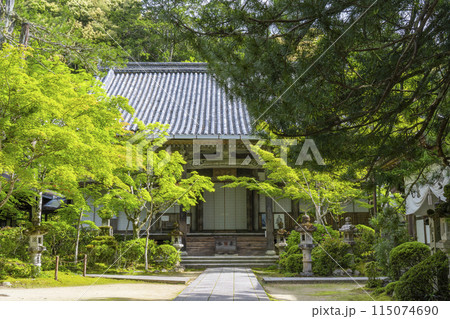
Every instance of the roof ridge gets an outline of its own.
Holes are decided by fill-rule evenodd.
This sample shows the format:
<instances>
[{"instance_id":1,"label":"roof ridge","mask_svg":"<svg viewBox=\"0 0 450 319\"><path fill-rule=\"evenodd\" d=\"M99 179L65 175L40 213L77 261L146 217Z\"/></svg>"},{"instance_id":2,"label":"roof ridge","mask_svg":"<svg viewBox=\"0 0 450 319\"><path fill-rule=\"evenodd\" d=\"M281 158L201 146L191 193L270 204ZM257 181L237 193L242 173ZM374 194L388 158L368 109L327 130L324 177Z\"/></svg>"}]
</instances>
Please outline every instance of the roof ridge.
<instances>
[{"instance_id":1,"label":"roof ridge","mask_svg":"<svg viewBox=\"0 0 450 319\"><path fill-rule=\"evenodd\" d=\"M169 72L207 72L207 63L195 62L129 62L125 67L121 68L114 68L115 72Z\"/></svg>"}]
</instances>

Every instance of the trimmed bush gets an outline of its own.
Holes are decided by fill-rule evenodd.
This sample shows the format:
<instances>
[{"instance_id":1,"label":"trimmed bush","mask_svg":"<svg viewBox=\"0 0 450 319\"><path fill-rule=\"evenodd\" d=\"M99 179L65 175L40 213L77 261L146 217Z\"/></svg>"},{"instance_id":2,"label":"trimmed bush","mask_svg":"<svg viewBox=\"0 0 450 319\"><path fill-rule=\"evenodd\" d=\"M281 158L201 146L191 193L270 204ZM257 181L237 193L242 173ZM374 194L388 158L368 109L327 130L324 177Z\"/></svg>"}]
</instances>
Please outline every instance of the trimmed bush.
<instances>
[{"instance_id":1,"label":"trimmed bush","mask_svg":"<svg viewBox=\"0 0 450 319\"><path fill-rule=\"evenodd\" d=\"M12 259L0 258L0 268L2 271L2 277L9 276L15 278L26 278L31 277L35 273L34 266L28 263L23 262L17 259Z\"/></svg>"},{"instance_id":2,"label":"trimmed bush","mask_svg":"<svg viewBox=\"0 0 450 319\"><path fill-rule=\"evenodd\" d=\"M145 247L146 238L137 239L126 241L121 243L121 264L127 267L134 265L138 263L144 263ZM149 240L148 245L148 257L149 263L153 261L157 246L154 240Z\"/></svg>"},{"instance_id":3,"label":"trimmed bush","mask_svg":"<svg viewBox=\"0 0 450 319\"><path fill-rule=\"evenodd\" d=\"M401 301L444 301L449 299L449 282L448 278L449 266L448 259L445 253L438 251L436 253L418 264L410 268L406 273L402 275L400 279L397 283L394 290L395 294L395 298Z\"/></svg>"},{"instance_id":4,"label":"trimmed bush","mask_svg":"<svg viewBox=\"0 0 450 319\"><path fill-rule=\"evenodd\" d=\"M400 245L391 250L389 257L389 274L394 281L399 280L402 274L415 265L419 263L429 257L431 253L429 247L423 243L417 242L407 242Z\"/></svg>"},{"instance_id":5,"label":"trimmed bush","mask_svg":"<svg viewBox=\"0 0 450 319\"><path fill-rule=\"evenodd\" d=\"M286 245L287 243L286 250L287 252L289 248L294 247L298 247L298 245L300 242L300 233L294 230L292 230L286 239Z\"/></svg>"},{"instance_id":6,"label":"trimmed bush","mask_svg":"<svg viewBox=\"0 0 450 319\"><path fill-rule=\"evenodd\" d=\"M327 276L331 275L336 268L340 268L339 265L344 269L349 268L352 260L352 255L348 253L350 246L339 239L327 237L322 243L321 246L315 247L312 251L312 260L313 262L312 266L314 274L322 276Z\"/></svg>"},{"instance_id":7,"label":"trimmed bush","mask_svg":"<svg viewBox=\"0 0 450 319\"><path fill-rule=\"evenodd\" d=\"M115 260L116 255L118 248L118 244L113 236L96 236L90 244L86 246L89 255L88 260L89 265L94 265L92 264L99 263L112 264Z\"/></svg>"},{"instance_id":8,"label":"trimmed bush","mask_svg":"<svg viewBox=\"0 0 450 319\"><path fill-rule=\"evenodd\" d=\"M390 296L393 296L395 288L397 284L397 282L392 282L388 284L385 287L385 293Z\"/></svg>"},{"instance_id":9,"label":"trimmed bush","mask_svg":"<svg viewBox=\"0 0 450 319\"><path fill-rule=\"evenodd\" d=\"M331 226L324 226L321 224L313 224L317 229L313 234L313 240L314 244L320 244L326 239L331 237L332 238L339 238L339 233L336 229L335 231Z\"/></svg>"},{"instance_id":10,"label":"trimmed bush","mask_svg":"<svg viewBox=\"0 0 450 319\"><path fill-rule=\"evenodd\" d=\"M174 268L178 263L181 259L180 255L176 248L170 245L164 244L165 245L161 245L156 248L156 254L155 258L159 267L163 269L169 270Z\"/></svg>"},{"instance_id":11,"label":"trimmed bush","mask_svg":"<svg viewBox=\"0 0 450 319\"><path fill-rule=\"evenodd\" d=\"M292 254L287 257L285 261L285 268L286 272L299 274L303 269L303 261L302 263L303 255L301 254Z\"/></svg>"},{"instance_id":12,"label":"trimmed bush","mask_svg":"<svg viewBox=\"0 0 450 319\"><path fill-rule=\"evenodd\" d=\"M358 231L354 239L355 243L352 248L355 258L359 258L368 261L374 253L374 247L376 240L375 230L367 226L363 225L355 225Z\"/></svg>"}]
</instances>

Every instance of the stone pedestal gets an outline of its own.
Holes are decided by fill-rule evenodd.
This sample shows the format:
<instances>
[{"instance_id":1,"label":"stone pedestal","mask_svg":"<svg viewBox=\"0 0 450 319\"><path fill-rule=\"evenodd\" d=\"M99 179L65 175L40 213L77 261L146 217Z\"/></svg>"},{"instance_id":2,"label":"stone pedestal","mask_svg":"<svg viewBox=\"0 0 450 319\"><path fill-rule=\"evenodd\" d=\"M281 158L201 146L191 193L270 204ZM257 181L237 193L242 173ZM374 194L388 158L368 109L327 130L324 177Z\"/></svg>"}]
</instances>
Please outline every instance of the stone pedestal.
<instances>
[{"instance_id":1,"label":"stone pedestal","mask_svg":"<svg viewBox=\"0 0 450 319\"><path fill-rule=\"evenodd\" d=\"M318 229L310 223L310 218L307 214L302 217L302 223L299 228L300 236L300 240L299 247L302 251L303 257L303 269L302 276L313 276L312 267L312 263L311 252L315 245L313 241L312 233Z\"/></svg>"}]
</instances>

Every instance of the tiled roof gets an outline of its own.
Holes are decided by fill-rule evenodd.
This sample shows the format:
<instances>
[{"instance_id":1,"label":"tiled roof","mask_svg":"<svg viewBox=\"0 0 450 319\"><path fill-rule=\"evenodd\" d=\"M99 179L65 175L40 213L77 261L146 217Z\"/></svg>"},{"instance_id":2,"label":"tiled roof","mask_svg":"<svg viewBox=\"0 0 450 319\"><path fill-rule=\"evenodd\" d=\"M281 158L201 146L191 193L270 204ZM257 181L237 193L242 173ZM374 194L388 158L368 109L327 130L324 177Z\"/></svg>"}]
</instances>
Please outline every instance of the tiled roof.
<instances>
[{"instance_id":1,"label":"tiled roof","mask_svg":"<svg viewBox=\"0 0 450 319\"><path fill-rule=\"evenodd\" d=\"M103 79L104 85L109 95L118 95L128 98L130 104L135 110L134 116L146 123L159 122L170 125L168 133L177 138L232 138L249 137L251 133L251 121L245 105L237 98L230 99L216 83L214 79L207 71L207 64L203 63L129 63L125 69L111 69ZM132 123L133 119L131 115L125 112L124 119L127 123Z\"/></svg>"}]
</instances>

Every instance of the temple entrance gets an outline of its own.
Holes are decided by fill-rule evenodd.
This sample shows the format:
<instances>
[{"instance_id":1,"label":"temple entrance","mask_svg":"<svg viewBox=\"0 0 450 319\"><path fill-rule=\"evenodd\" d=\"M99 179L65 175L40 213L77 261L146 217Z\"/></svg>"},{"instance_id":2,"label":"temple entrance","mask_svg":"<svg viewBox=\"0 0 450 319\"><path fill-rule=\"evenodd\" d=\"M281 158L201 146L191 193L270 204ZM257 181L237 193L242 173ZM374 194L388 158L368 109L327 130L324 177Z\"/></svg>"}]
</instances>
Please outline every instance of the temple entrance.
<instances>
[{"instance_id":1,"label":"temple entrance","mask_svg":"<svg viewBox=\"0 0 450 319\"><path fill-rule=\"evenodd\" d=\"M208 231L222 231L247 230L247 208L246 189L241 187L235 188L222 188L226 183L215 183L215 193L210 193L208 192L204 194L205 204L204 202L203 219L203 230Z\"/></svg>"}]
</instances>

